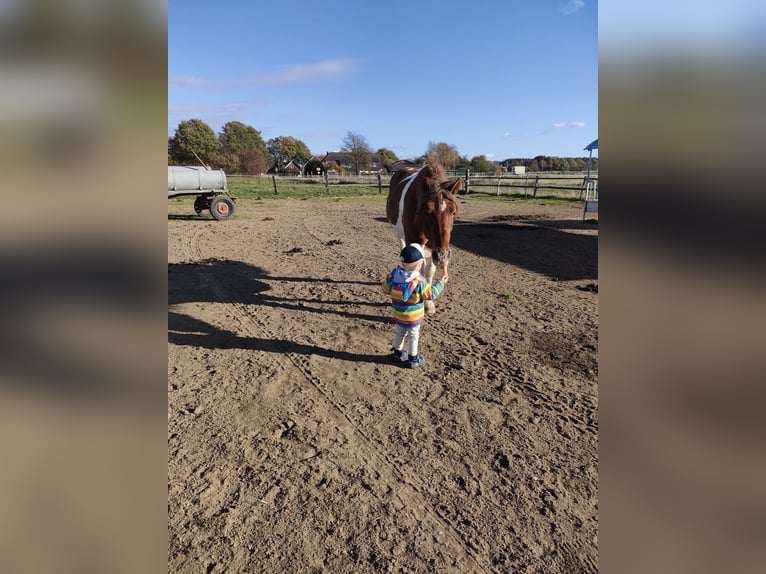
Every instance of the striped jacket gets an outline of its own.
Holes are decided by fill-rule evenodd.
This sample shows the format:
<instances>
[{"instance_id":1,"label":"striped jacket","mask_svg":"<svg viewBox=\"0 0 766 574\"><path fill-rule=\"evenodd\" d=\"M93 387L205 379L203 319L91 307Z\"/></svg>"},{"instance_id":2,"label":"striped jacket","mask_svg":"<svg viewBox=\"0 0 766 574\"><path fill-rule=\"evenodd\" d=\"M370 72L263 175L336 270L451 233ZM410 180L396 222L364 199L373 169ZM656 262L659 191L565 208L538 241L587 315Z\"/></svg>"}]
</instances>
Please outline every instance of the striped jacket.
<instances>
[{"instance_id":1,"label":"striped jacket","mask_svg":"<svg viewBox=\"0 0 766 574\"><path fill-rule=\"evenodd\" d=\"M392 313L396 323L406 327L415 327L420 325L424 317L424 301L429 300L434 300L440 295L444 288L444 284L437 279L431 286L419 272L406 272L400 267L396 267L382 283L382 291L391 296Z\"/></svg>"}]
</instances>

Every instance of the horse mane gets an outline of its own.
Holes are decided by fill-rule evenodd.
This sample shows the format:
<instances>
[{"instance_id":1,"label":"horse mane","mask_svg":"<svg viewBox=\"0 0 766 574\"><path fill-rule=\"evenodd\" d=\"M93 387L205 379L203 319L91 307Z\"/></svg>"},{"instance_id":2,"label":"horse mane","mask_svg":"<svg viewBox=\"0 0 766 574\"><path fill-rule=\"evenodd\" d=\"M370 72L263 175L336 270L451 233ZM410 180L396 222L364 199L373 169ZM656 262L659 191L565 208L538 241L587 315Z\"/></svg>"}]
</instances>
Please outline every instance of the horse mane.
<instances>
[{"instance_id":1,"label":"horse mane","mask_svg":"<svg viewBox=\"0 0 766 574\"><path fill-rule=\"evenodd\" d=\"M407 171L416 170L421 166L409 160L399 160L390 165L386 164L385 167L388 172Z\"/></svg>"},{"instance_id":2,"label":"horse mane","mask_svg":"<svg viewBox=\"0 0 766 574\"><path fill-rule=\"evenodd\" d=\"M446 180L446 175L444 169L436 156L430 155L427 157L425 165L423 170L428 188L431 189L439 186L442 181Z\"/></svg>"},{"instance_id":3,"label":"horse mane","mask_svg":"<svg viewBox=\"0 0 766 574\"><path fill-rule=\"evenodd\" d=\"M425 181L426 197L422 198L424 202L433 200L437 202L444 200L453 203L457 212L457 203L454 198L454 196L446 189L441 185L447 182L446 174L444 169L439 161L435 156L429 155L423 168L422 174Z\"/></svg>"}]
</instances>

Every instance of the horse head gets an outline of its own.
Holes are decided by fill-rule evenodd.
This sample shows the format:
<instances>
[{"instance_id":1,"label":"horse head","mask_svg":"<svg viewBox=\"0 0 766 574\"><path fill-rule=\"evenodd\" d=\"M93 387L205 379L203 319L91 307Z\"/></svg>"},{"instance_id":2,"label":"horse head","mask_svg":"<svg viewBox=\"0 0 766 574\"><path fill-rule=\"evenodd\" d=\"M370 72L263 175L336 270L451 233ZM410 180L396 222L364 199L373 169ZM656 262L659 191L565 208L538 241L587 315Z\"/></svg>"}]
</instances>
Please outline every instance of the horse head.
<instances>
[{"instance_id":1,"label":"horse head","mask_svg":"<svg viewBox=\"0 0 766 574\"><path fill-rule=\"evenodd\" d=\"M462 182L460 178L450 181L442 181L438 179L431 179L427 178L430 192L425 197L420 206L420 212L422 224L423 243L431 250L434 264L446 274L450 259L451 252L450 248L451 234L458 207L454 196L460 188Z\"/></svg>"}]
</instances>

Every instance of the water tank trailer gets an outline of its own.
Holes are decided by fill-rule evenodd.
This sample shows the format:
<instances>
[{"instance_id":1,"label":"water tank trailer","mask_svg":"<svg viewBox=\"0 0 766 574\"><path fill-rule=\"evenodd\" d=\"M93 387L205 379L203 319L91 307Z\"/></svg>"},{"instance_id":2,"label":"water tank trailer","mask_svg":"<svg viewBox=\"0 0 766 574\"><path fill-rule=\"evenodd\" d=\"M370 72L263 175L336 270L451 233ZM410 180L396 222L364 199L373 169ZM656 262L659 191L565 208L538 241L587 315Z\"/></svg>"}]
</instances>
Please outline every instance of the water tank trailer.
<instances>
[{"instance_id":1,"label":"water tank trailer","mask_svg":"<svg viewBox=\"0 0 766 574\"><path fill-rule=\"evenodd\" d=\"M229 195L227 187L225 173L221 170L214 170L205 167L191 166L168 166L168 197L172 197L184 195L193 195L197 196L194 202L194 210L198 215L207 209L215 220L228 220L234 215L236 198Z\"/></svg>"}]
</instances>

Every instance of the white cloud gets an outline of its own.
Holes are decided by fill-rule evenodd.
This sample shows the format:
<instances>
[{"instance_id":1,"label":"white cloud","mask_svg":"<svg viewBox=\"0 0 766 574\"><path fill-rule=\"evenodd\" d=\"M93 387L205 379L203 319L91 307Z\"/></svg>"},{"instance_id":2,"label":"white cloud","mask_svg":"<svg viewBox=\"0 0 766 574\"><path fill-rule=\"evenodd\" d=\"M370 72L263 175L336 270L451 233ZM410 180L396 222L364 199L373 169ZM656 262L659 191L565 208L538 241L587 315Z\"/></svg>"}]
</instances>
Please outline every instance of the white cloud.
<instances>
[{"instance_id":1,"label":"white cloud","mask_svg":"<svg viewBox=\"0 0 766 574\"><path fill-rule=\"evenodd\" d=\"M552 127L555 129L573 128L577 128L577 129L585 127L585 122L579 121L573 121L571 122L558 122L554 123Z\"/></svg>"},{"instance_id":2,"label":"white cloud","mask_svg":"<svg viewBox=\"0 0 766 574\"><path fill-rule=\"evenodd\" d=\"M486 153L485 156L488 160L494 160L492 159L496 157L496 154L494 153Z\"/></svg>"},{"instance_id":3,"label":"white cloud","mask_svg":"<svg viewBox=\"0 0 766 574\"><path fill-rule=\"evenodd\" d=\"M193 76L183 75L181 76L173 76L168 79L168 84L170 88L180 89L185 88L204 86L204 81L200 78Z\"/></svg>"},{"instance_id":4,"label":"white cloud","mask_svg":"<svg viewBox=\"0 0 766 574\"><path fill-rule=\"evenodd\" d=\"M563 13L568 15L576 12L583 8L585 4L584 0L570 0L565 4L563 5L561 9Z\"/></svg>"},{"instance_id":5,"label":"white cloud","mask_svg":"<svg viewBox=\"0 0 766 574\"><path fill-rule=\"evenodd\" d=\"M331 59L311 64L298 64L286 67L271 73L257 75L243 79L245 83L266 84L287 84L336 79L350 75L358 69L359 61L351 59Z\"/></svg>"},{"instance_id":6,"label":"white cloud","mask_svg":"<svg viewBox=\"0 0 766 574\"><path fill-rule=\"evenodd\" d=\"M507 138L511 137L512 134L510 132L506 132L503 134L503 138Z\"/></svg>"}]
</instances>

